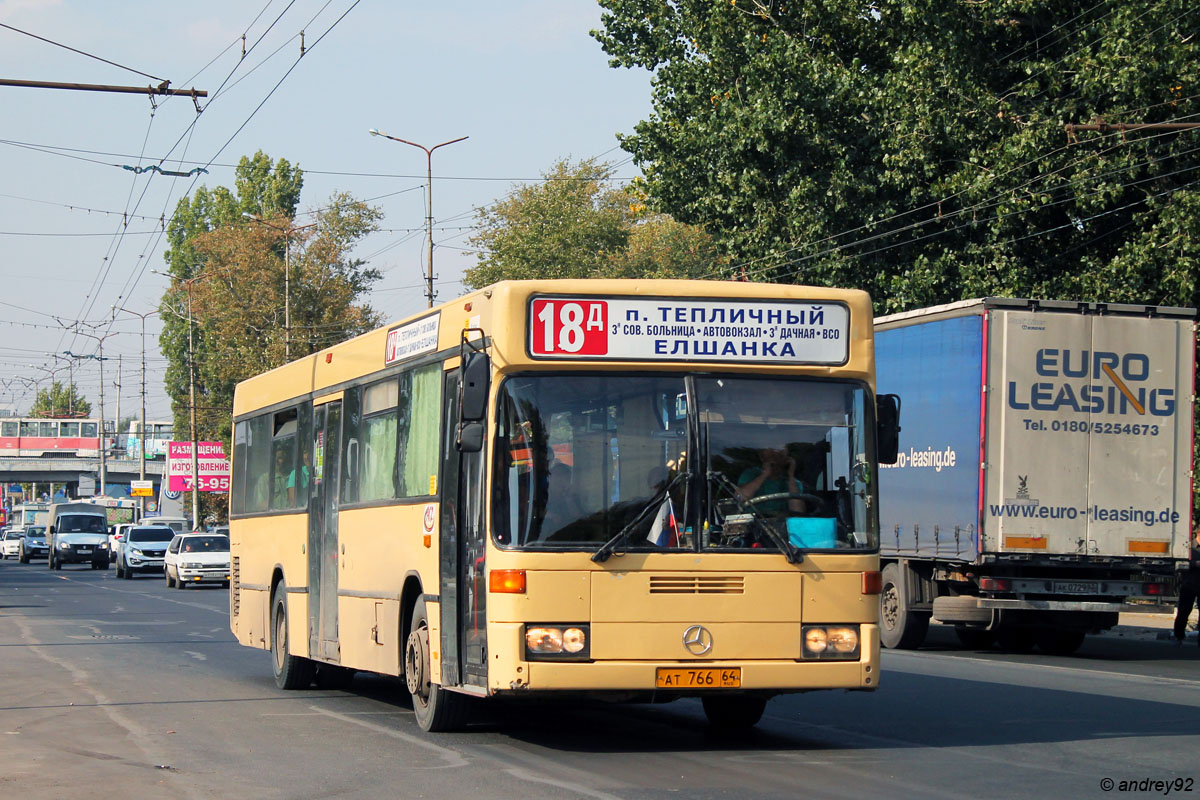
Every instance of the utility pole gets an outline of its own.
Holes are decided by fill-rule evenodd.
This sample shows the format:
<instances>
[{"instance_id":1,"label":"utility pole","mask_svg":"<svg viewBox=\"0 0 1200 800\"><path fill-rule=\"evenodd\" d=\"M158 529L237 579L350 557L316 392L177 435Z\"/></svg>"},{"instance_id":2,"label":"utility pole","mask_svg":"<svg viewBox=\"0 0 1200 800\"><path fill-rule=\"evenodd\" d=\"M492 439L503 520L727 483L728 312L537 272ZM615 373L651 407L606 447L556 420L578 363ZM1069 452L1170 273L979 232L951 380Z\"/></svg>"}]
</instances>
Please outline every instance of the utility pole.
<instances>
[{"instance_id":1,"label":"utility pole","mask_svg":"<svg viewBox=\"0 0 1200 800\"><path fill-rule=\"evenodd\" d=\"M368 132L374 136L379 136L416 147L424 151L427 156L427 233L429 246L428 253L428 268L426 278L428 307L433 308L435 295L434 286L433 253L434 249L432 203L432 175L431 162L433 151L445 146L465 140L470 137L464 136L438 144L430 148L398 137L392 136L377 129L372 128Z\"/></svg>"},{"instance_id":2,"label":"utility pole","mask_svg":"<svg viewBox=\"0 0 1200 800\"><path fill-rule=\"evenodd\" d=\"M145 327L146 317L160 313L156 310L144 313L135 312L120 306L116 311L122 311L139 317L141 321L141 408L139 442L139 480L145 481L147 431L146 414L146 372ZM145 497L139 497L139 519L145 519Z\"/></svg>"},{"instance_id":3,"label":"utility pole","mask_svg":"<svg viewBox=\"0 0 1200 800\"><path fill-rule=\"evenodd\" d=\"M116 408L114 420L114 436L118 446L114 449L120 450L120 411L121 387L122 355L118 355L118 370L116 379L114 383L116 391Z\"/></svg>"}]
</instances>

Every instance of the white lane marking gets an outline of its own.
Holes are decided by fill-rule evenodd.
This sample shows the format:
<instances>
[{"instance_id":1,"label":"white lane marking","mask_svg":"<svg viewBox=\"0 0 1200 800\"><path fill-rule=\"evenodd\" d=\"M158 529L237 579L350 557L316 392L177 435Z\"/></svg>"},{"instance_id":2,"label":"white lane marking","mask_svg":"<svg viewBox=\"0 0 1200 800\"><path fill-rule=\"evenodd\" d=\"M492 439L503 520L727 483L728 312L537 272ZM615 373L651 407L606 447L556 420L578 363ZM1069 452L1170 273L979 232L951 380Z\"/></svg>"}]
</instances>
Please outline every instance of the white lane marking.
<instances>
[{"instance_id":1,"label":"white lane marking","mask_svg":"<svg viewBox=\"0 0 1200 800\"><path fill-rule=\"evenodd\" d=\"M193 651L183 651L185 654L190 656L199 661L203 661L207 660L207 656L205 654Z\"/></svg>"},{"instance_id":2,"label":"white lane marking","mask_svg":"<svg viewBox=\"0 0 1200 800\"><path fill-rule=\"evenodd\" d=\"M470 763L456 750L438 745L424 738L408 734L398 730L364 720L357 719L347 714L336 712L316 706L309 706L312 710L335 719L369 729L431 751L447 762L437 769L466 766Z\"/></svg>"}]
</instances>

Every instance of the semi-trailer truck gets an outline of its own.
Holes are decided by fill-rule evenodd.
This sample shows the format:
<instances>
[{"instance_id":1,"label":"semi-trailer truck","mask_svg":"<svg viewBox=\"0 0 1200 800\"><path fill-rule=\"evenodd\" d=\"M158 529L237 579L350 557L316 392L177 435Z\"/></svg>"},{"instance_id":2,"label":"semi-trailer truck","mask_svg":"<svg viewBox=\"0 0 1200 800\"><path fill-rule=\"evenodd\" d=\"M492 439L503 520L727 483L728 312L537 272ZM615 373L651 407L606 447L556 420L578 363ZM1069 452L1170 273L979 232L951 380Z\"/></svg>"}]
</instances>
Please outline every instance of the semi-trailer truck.
<instances>
[{"instance_id":1,"label":"semi-trailer truck","mask_svg":"<svg viewBox=\"0 0 1200 800\"><path fill-rule=\"evenodd\" d=\"M902 407L899 460L880 469L881 641L889 648L915 648L923 642L931 619L953 626L963 645L1063 653L1076 651L1088 633L1112 628L1134 598L1169 596L1178 570L1185 568L1192 524L1192 458L1196 341L1195 309L1117 304L984 298L885 316L875 320L878 392L899 394Z\"/></svg>"}]
</instances>

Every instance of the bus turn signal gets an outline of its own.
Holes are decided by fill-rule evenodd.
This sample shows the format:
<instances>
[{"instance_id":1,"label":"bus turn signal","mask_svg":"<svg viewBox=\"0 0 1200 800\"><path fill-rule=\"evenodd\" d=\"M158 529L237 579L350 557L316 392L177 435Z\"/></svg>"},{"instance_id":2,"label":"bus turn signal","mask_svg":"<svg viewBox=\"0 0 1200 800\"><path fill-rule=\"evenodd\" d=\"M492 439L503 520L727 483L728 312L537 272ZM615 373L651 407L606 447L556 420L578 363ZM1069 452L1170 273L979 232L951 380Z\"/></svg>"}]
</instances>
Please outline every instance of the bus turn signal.
<instances>
[{"instance_id":1,"label":"bus turn signal","mask_svg":"<svg viewBox=\"0 0 1200 800\"><path fill-rule=\"evenodd\" d=\"M491 570L489 574L489 591L493 593L513 593L524 594L526 590L526 570Z\"/></svg>"}]
</instances>

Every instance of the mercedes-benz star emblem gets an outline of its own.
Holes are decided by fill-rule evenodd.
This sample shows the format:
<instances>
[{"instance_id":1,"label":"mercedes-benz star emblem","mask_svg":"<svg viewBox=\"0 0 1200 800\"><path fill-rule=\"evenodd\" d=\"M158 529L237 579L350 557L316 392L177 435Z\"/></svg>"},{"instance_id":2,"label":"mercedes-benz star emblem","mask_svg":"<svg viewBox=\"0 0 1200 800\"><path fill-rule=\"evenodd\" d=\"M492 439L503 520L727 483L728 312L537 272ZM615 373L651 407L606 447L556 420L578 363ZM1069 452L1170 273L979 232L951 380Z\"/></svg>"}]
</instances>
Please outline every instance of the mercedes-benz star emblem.
<instances>
[{"instance_id":1,"label":"mercedes-benz star emblem","mask_svg":"<svg viewBox=\"0 0 1200 800\"><path fill-rule=\"evenodd\" d=\"M702 656L708 653L712 649L713 643L713 637L710 631L705 627L698 625L693 625L686 630L683 636L683 644L689 653L695 656Z\"/></svg>"}]
</instances>

